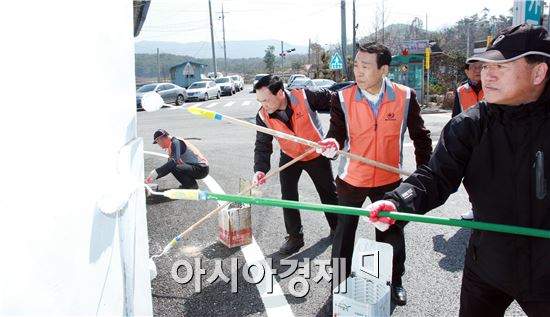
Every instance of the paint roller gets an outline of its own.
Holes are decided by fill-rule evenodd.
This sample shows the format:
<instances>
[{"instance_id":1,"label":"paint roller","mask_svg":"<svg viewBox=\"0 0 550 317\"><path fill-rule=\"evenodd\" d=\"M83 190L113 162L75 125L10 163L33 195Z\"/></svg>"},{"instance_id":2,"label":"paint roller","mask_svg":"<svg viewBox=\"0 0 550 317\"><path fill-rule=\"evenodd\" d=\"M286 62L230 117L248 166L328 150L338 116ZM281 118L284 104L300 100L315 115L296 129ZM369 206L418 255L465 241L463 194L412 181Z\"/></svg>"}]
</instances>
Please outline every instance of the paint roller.
<instances>
[{"instance_id":1,"label":"paint roller","mask_svg":"<svg viewBox=\"0 0 550 317\"><path fill-rule=\"evenodd\" d=\"M228 206L231 202L228 201L223 204L221 204L171 240L163 249L161 253L152 256L149 260L149 264L150 280L154 279L157 275L157 271L154 259L162 256L168 253L178 242L183 240L183 238L206 221ZM201 194L206 192L195 190L189 190L171 189L161 192L152 190L150 186L146 184L143 184L150 195L154 195L163 196L171 199L184 200L206 200L206 197ZM292 165L315 152L315 149L311 149L276 169L267 173L264 178L266 181ZM251 191L257 185L250 185L235 196L241 196Z\"/></svg>"}]
</instances>

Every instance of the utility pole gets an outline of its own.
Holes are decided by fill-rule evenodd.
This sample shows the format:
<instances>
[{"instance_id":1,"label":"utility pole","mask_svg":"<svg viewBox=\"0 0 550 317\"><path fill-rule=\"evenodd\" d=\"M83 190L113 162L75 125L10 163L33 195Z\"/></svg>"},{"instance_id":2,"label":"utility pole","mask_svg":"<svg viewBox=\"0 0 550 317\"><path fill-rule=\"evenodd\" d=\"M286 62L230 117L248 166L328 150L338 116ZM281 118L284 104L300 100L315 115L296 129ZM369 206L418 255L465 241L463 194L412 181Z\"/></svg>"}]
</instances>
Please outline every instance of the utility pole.
<instances>
[{"instance_id":1,"label":"utility pole","mask_svg":"<svg viewBox=\"0 0 550 317\"><path fill-rule=\"evenodd\" d=\"M225 30L225 25L224 20L225 18L223 4L222 2L222 9L221 14L222 26L223 38L224 56L224 70L227 76L227 60L226 49Z\"/></svg>"},{"instance_id":2,"label":"utility pole","mask_svg":"<svg viewBox=\"0 0 550 317\"><path fill-rule=\"evenodd\" d=\"M211 38L212 56L213 64L213 68L214 78L217 78L217 73L216 58L215 53L214 36L214 32L212 19L212 15L211 0L208 1L209 6L210 24Z\"/></svg>"},{"instance_id":3,"label":"utility pole","mask_svg":"<svg viewBox=\"0 0 550 317\"><path fill-rule=\"evenodd\" d=\"M354 60L356 53L356 31L357 27L356 22L356 5L355 7L356 2L357 1L353 0L353 34L352 53L352 57Z\"/></svg>"},{"instance_id":4,"label":"utility pole","mask_svg":"<svg viewBox=\"0 0 550 317\"><path fill-rule=\"evenodd\" d=\"M384 0L382 0L382 44L386 43L385 42L385 9Z\"/></svg>"},{"instance_id":5,"label":"utility pole","mask_svg":"<svg viewBox=\"0 0 550 317\"><path fill-rule=\"evenodd\" d=\"M309 78L310 77L311 61L311 39L309 39L308 44L308 65L310 65L307 70L307 74Z\"/></svg>"},{"instance_id":6,"label":"utility pole","mask_svg":"<svg viewBox=\"0 0 550 317\"><path fill-rule=\"evenodd\" d=\"M346 80L350 80L349 79L347 72L347 61L346 46L347 42L346 35L346 19L345 4L345 0L341 0L341 36L342 56L342 60L343 74L346 78Z\"/></svg>"},{"instance_id":7,"label":"utility pole","mask_svg":"<svg viewBox=\"0 0 550 317\"><path fill-rule=\"evenodd\" d=\"M281 73L285 72L284 71L284 54L283 41L281 41L281 55L280 53L281 59Z\"/></svg>"},{"instance_id":8,"label":"utility pole","mask_svg":"<svg viewBox=\"0 0 550 317\"><path fill-rule=\"evenodd\" d=\"M467 41L466 55L466 59L468 58L470 49L470 35L469 22L470 21L466 20L466 25Z\"/></svg>"},{"instance_id":9,"label":"utility pole","mask_svg":"<svg viewBox=\"0 0 550 317\"><path fill-rule=\"evenodd\" d=\"M426 33L426 38L428 41L429 43L430 38L429 40L428 29L428 14L426 11L426 24L425 22L426 26L425 25Z\"/></svg>"},{"instance_id":10,"label":"utility pole","mask_svg":"<svg viewBox=\"0 0 550 317\"><path fill-rule=\"evenodd\" d=\"M426 92L426 105L429 105L430 95L430 69L428 66L426 70L427 72ZM431 47L429 43L430 41L428 34L428 15L426 12L426 38L428 42L428 48L430 51L431 53ZM427 62L429 66L430 61L428 60ZM431 54L426 57L430 58Z\"/></svg>"},{"instance_id":11,"label":"utility pole","mask_svg":"<svg viewBox=\"0 0 550 317\"><path fill-rule=\"evenodd\" d=\"M160 82L160 63L159 52L159 48L157 48L157 82Z\"/></svg>"}]
</instances>

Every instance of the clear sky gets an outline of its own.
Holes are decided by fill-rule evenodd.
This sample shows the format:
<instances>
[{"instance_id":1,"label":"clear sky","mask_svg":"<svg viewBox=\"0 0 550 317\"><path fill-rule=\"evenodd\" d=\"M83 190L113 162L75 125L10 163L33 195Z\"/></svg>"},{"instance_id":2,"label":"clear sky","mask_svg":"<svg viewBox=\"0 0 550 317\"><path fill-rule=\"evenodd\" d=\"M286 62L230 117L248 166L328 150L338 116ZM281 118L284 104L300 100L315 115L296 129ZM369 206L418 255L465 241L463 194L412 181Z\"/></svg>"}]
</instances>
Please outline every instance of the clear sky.
<instances>
[{"instance_id":1,"label":"clear sky","mask_svg":"<svg viewBox=\"0 0 550 317\"><path fill-rule=\"evenodd\" d=\"M212 6L215 36L216 41L222 41L221 9L223 4L225 13L226 41L245 40L275 39L298 45L307 45L308 39L323 44L335 44L339 42L341 26L340 15L340 0L212 0ZM416 16L424 21L428 12L428 30L435 30L451 25L462 18L482 11L485 7L489 9L491 15L508 14L508 10L513 7L513 0L465 0L459 1L430 0L356 0L357 21L359 25L356 36L360 38L374 32L375 16L382 11L382 3L384 3L386 25L397 23L410 24ZM136 40L172 41L184 43L189 42L210 41L208 0L152 0L147 19L140 35ZM346 0L348 42L351 42L352 28L352 0Z\"/></svg>"}]
</instances>

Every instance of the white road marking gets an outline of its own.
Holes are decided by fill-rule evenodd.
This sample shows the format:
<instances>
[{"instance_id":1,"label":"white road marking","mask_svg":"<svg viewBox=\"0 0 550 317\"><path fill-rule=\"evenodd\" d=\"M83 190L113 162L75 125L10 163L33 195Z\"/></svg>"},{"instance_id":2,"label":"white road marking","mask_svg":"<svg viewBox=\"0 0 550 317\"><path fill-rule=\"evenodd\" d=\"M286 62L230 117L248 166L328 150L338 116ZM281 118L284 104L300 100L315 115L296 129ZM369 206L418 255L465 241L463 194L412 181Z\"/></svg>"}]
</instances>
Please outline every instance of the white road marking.
<instances>
[{"instance_id":1,"label":"white road marking","mask_svg":"<svg viewBox=\"0 0 550 317\"><path fill-rule=\"evenodd\" d=\"M267 278L263 278L261 282L256 285L260 295L268 316L272 317L285 316L294 316L292 311L280 286L275 278L273 278L272 291L271 295L268 292L268 285ZM271 268L265 259L265 256L253 236L252 239L252 243L241 247L241 251L248 265L257 264L266 268L266 272L271 269ZM203 179L203 181L211 192L225 194L225 193L219 184L209 175ZM251 270L251 274L258 272L257 270ZM224 202L218 200L218 204L223 204ZM256 275L253 280L257 280Z\"/></svg>"},{"instance_id":2,"label":"white road marking","mask_svg":"<svg viewBox=\"0 0 550 317\"><path fill-rule=\"evenodd\" d=\"M186 105L184 104L179 106L166 104L164 106L168 107L168 110L178 110L184 107Z\"/></svg>"},{"instance_id":3,"label":"white road marking","mask_svg":"<svg viewBox=\"0 0 550 317\"><path fill-rule=\"evenodd\" d=\"M189 109L193 108L197 108L203 105L205 103L198 103L194 105L189 107Z\"/></svg>"},{"instance_id":4,"label":"white road marking","mask_svg":"<svg viewBox=\"0 0 550 317\"><path fill-rule=\"evenodd\" d=\"M229 107L233 105L234 104L236 103L233 101L227 103L223 106L225 107Z\"/></svg>"},{"instance_id":5,"label":"white road marking","mask_svg":"<svg viewBox=\"0 0 550 317\"><path fill-rule=\"evenodd\" d=\"M245 101L241 104L244 106L246 106L250 104L252 102L250 101Z\"/></svg>"},{"instance_id":6,"label":"white road marking","mask_svg":"<svg viewBox=\"0 0 550 317\"><path fill-rule=\"evenodd\" d=\"M430 113L426 114L422 114L425 116L433 116L440 117L448 119L451 119L451 113Z\"/></svg>"},{"instance_id":7,"label":"white road marking","mask_svg":"<svg viewBox=\"0 0 550 317\"><path fill-rule=\"evenodd\" d=\"M293 317L294 315L282 290L274 276L271 285L267 278L263 278L256 286L259 292L267 314L270 317L288 316ZM254 237L252 237L252 243L241 247L241 251L248 265L257 264L265 268L267 274L271 269L271 268L265 259L265 256L261 250ZM209 174L207 177L202 180L211 192L216 193L225 194L224 190L221 187ZM144 151L144 154L148 154L161 157L169 157L165 154L148 151ZM251 275L254 275L254 280L260 280L256 274L263 272L257 270L250 270ZM269 286L271 286L272 294L268 293L269 289ZM225 202L217 201L219 206Z\"/></svg>"},{"instance_id":8,"label":"white road marking","mask_svg":"<svg viewBox=\"0 0 550 317\"><path fill-rule=\"evenodd\" d=\"M217 105L218 104L220 103L218 102L213 102L204 107L207 108L211 108Z\"/></svg>"},{"instance_id":9,"label":"white road marking","mask_svg":"<svg viewBox=\"0 0 550 317\"><path fill-rule=\"evenodd\" d=\"M411 142L407 142L409 143L404 143L403 146L406 147L412 147L414 144ZM436 144L437 146L438 140L434 140L433 142L432 140L432 146L433 148Z\"/></svg>"}]
</instances>

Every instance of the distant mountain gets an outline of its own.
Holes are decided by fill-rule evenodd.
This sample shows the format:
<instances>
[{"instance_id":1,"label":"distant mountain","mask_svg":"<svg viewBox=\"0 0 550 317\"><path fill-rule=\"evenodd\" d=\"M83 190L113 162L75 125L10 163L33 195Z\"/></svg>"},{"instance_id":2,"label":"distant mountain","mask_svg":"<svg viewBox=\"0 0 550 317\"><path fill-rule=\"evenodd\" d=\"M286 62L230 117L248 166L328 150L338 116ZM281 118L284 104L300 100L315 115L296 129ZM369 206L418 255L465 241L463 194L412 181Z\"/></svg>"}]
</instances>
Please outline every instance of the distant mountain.
<instances>
[{"instance_id":1,"label":"distant mountain","mask_svg":"<svg viewBox=\"0 0 550 317\"><path fill-rule=\"evenodd\" d=\"M387 25L384 30L384 34L385 44L391 46L398 43L402 41L418 39L426 39L426 35L425 30L421 29L417 27L405 24L399 23ZM360 42L376 41L381 42L382 38L382 31L381 29L376 32L374 32L358 40Z\"/></svg>"},{"instance_id":2,"label":"distant mountain","mask_svg":"<svg viewBox=\"0 0 550 317\"><path fill-rule=\"evenodd\" d=\"M135 53L140 54L151 54L156 53L157 47L161 53L191 56L197 58L211 58L211 42L201 42L181 43L177 42L155 41L140 41L135 43ZM226 41L227 58L246 58L263 57L265 53L265 49L270 45L276 46L275 54L281 51L281 42L277 40L252 40L248 41ZM308 46L296 45L284 42L284 50L295 48L297 54L308 54ZM216 57L223 57L223 42L215 42Z\"/></svg>"}]
</instances>

